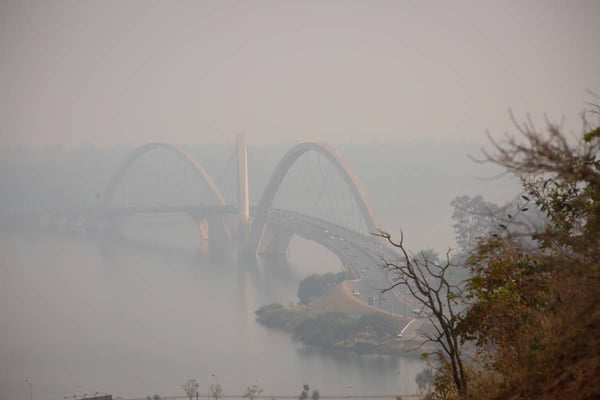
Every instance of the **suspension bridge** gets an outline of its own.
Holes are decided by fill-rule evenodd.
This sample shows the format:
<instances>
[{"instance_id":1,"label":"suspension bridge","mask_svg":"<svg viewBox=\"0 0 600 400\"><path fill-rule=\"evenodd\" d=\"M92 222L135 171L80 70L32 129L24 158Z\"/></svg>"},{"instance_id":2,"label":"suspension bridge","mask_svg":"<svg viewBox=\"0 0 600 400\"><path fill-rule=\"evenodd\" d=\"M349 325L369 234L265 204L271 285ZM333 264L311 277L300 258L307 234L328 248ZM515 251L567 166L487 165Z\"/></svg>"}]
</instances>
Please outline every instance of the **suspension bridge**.
<instances>
[{"instance_id":1,"label":"suspension bridge","mask_svg":"<svg viewBox=\"0 0 600 400\"><path fill-rule=\"evenodd\" d=\"M100 199L100 205L94 214L95 226L111 226L126 217L138 214L184 214L189 216L198 228L203 240L212 241L232 240L237 244L238 253L249 257L286 255L291 239L296 236L315 242L332 252L355 278L353 292L361 301L398 313L413 309L415 305L410 298L396 290L386 298L379 291L392 285L386 273L379 266L383 259L390 261L399 260L398 255L385 239L372 235L383 230L376 217L367 195L354 172L340 154L330 146L320 143L304 143L293 146L277 163L257 204L250 204L248 172L248 152L244 135L238 135L235 150L231 158L234 172L233 184L217 184L198 160L182 147L166 143L149 143L134 150L125 159L110 180ZM174 185L168 165L162 165L153 173L142 165L137 175L131 172L145 159L158 152L171 154L169 164L180 163L178 173L185 168L191 176ZM124 194L129 186L140 186L143 180L148 180L145 186L151 188L148 194L140 196L138 187L130 197ZM176 195L183 192L194 192L191 200ZM234 190L225 190L226 186L234 186Z\"/></svg>"},{"instance_id":2,"label":"suspension bridge","mask_svg":"<svg viewBox=\"0 0 600 400\"><path fill-rule=\"evenodd\" d=\"M246 138L239 134L236 143L235 157L236 163L236 190L234 198L228 201L201 163L182 147L166 143L150 143L137 148L127 156L110 180L101 197L100 205L95 214L96 225L113 221L136 214L184 213L191 217L205 240L236 240L242 254L278 255L286 253L291 239L295 234L316 242L337 254L347 265L349 256L339 249L371 248L383 250L383 243L371 234L379 232L381 228L364 190L355 174L339 153L329 146L321 143L302 143L291 148L277 164L257 205L250 206ZM147 202L117 201L118 194L132 184L125 182L132 169L150 154L161 151L170 153L195 174L195 178L176 190L171 188L160 189L162 185L153 175L151 185L171 197L174 193L190 190L194 186L202 186L202 195L184 204L157 204L152 195L140 196L152 198ZM152 173L145 173L143 178L147 178Z\"/></svg>"},{"instance_id":3,"label":"suspension bridge","mask_svg":"<svg viewBox=\"0 0 600 400\"><path fill-rule=\"evenodd\" d=\"M372 234L383 230L374 212L367 195L354 172L340 154L330 146L320 143L304 143L293 146L276 164L257 204L251 204L248 175L248 152L245 137L238 134L235 149L219 179L214 181L202 164L183 147L166 143L149 143L137 148L127 155L110 179L103 192L98 195L98 206L91 209L64 210L55 214L54 218L78 230L97 232L118 230L121 223L131 216L140 215L180 214L188 216L197 228L203 241L233 241L239 255L253 258L257 256L286 256L292 238L296 236L315 242L332 252L356 279L348 283L349 289L361 301L396 314L413 310L417 305L411 297L396 290L383 297L381 290L390 287L392 283L386 272L380 266L383 260L394 262L401 258L385 239ZM412 324L411 331L416 330L421 324Z\"/></svg>"}]
</instances>

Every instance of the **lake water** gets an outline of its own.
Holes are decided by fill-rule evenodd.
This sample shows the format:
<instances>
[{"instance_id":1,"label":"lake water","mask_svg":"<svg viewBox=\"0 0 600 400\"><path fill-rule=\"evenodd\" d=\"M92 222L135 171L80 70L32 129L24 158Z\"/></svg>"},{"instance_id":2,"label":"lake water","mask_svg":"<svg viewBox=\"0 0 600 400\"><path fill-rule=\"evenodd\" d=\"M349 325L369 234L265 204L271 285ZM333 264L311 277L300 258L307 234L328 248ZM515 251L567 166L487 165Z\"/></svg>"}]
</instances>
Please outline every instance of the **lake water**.
<instances>
[{"instance_id":1,"label":"lake water","mask_svg":"<svg viewBox=\"0 0 600 400\"><path fill-rule=\"evenodd\" d=\"M120 236L104 239L52 234L0 233L0 399L29 399L29 388L25 379L32 383L34 399L62 399L67 394L102 391L126 397L144 397L149 394L182 395L181 384L192 378L198 379L201 394L218 378L226 394L239 395L246 386L259 382L267 395L298 395L305 382L325 395L395 394L416 392L415 375L425 367L419 359L373 355L333 354L305 346L293 340L288 333L268 329L255 322L254 310L271 302L296 302L297 282L312 272L340 271L341 266L335 257L315 244L296 239L292 243L289 264L282 260L261 261L257 264L239 261L230 244L201 242L196 228L186 217L165 217L139 217L123 223Z\"/></svg>"}]
</instances>

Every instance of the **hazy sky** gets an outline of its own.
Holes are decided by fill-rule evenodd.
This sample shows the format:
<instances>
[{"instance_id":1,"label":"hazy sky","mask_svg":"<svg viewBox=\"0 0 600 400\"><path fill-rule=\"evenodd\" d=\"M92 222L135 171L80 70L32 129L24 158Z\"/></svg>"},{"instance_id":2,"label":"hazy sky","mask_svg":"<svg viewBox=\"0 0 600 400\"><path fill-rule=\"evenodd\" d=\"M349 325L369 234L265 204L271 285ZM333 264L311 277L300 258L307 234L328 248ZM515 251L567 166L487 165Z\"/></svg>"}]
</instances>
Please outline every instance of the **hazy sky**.
<instances>
[{"instance_id":1,"label":"hazy sky","mask_svg":"<svg viewBox=\"0 0 600 400\"><path fill-rule=\"evenodd\" d=\"M290 140L320 140L334 143L397 139L441 139L450 140L481 139L486 129L499 134L510 128L509 107L519 116L529 111L533 116L567 117L569 125L578 126L577 115L591 98L585 89L600 92L600 1L357 1L255 1L251 2L193 1L0 1L0 145L29 144L97 145L140 144L151 140L190 144L232 141L236 133L247 133L250 145Z\"/></svg>"}]
</instances>

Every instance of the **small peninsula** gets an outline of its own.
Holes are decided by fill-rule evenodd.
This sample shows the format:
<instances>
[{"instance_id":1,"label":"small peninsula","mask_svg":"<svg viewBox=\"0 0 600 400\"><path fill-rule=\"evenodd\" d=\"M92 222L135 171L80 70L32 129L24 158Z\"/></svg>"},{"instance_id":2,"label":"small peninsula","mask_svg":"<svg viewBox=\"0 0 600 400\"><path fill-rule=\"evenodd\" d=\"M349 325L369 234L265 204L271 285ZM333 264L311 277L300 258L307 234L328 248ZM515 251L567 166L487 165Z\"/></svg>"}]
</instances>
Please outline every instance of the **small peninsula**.
<instances>
[{"instance_id":1,"label":"small peninsula","mask_svg":"<svg viewBox=\"0 0 600 400\"><path fill-rule=\"evenodd\" d=\"M406 323L402 317L382 312L359 301L350 294L346 286L345 273L331 274L322 275L314 274L300 282L298 293L301 302L297 305L284 305L277 303L266 305L256 311L257 321L264 326L290 332L294 338L305 344L322 348L343 350L364 353L403 354L419 345L401 337L399 333Z\"/></svg>"}]
</instances>

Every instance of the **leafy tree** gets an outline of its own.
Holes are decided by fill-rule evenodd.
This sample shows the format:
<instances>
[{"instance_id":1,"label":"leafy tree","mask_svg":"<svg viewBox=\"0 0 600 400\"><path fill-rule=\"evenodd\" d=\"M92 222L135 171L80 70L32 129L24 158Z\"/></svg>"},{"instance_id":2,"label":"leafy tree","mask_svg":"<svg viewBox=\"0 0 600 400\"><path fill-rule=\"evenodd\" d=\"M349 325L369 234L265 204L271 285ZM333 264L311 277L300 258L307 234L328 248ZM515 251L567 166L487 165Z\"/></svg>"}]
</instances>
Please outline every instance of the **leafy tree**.
<instances>
[{"instance_id":1,"label":"leafy tree","mask_svg":"<svg viewBox=\"0 0 600 400\"><path fill-rule=\"evenodd\" d=\"M327 285L323 276L318 274L313 274L300 282L297 294L299 299L302 304L308 305L312 298L318 297L322 295Z\"/></svg>"},{"instance_id":2,"label":"leafy tree","mask_svg":"<svg viewBox=\"0 0 600 400\"><path fill-rule=\"evenodd\" d=\"M323 275L319 274L313 274L304 279L300 282L297 294L301 304L307 305L310 303L311 299L322 296L328 288L337 284L347 279L347 272L341 272L339 273L327 273Z\"/></svg>"},{"instance_id":3,"label":"leafy tree","mask_svg":"<svg viewBox=\"0 0 600 400\"><path fill-rule=\"evenodd\" d=\"M372 331L380 343L386 336L395 336L400 330L400 325L399 321L386 314L376 312L378 313L370 313L362 315L358 321L359 329L363 330L366 329Z\"/></svg>"},{"instance_id":4,"label":"leafy tree","mask_svg":"<svg viewBox=\"0 0 600 400\"><path fill-rule=\"evenodd\" d=\"M445 263L432 262L424 257L411 257L403 244L403 237L396 243L385 233L380 234L401 252L400 262L384 264L394 275L394 286L404 285L424 307L437 334L428 338L440 346L441 361L433 383L434 391L427 398L530 398L534 394L541 398L572 398L574 393L583 398L600 396L599 337L596 332L600 322L600 133L599 122L592 130L585 120L585 135L577 143L567 139L557 125L549 124L545 134L538 133L529 121L522 125L516 124L521 138L509 138L502 144L492 141L494 153L484 152L484 161L496 163L522 178L525 204L512 203L510 210L485 202L482 197L460 197L453 201L457 242L468 257L465 263L473 275L461 286L454 285L447 279L452 265L447 254ZM532 230L514 229L519 223L515 215L526 212L535 207L546 216L543 229ZM463 361L463 345L471 342L476 345L476 358L468 364ZM600 106L595 105L596 116L600 115Z\"/></svg>"},{"instance_id":5,"label":"leafy tree","mask_svg":"<svg viewBox=\"0 0 600 400\"><path fill-rule=\"evenodd\" d=\"M477 239L493 230L497 228L496 221L496 217L500 210L500 207L493 203L485 201L481 195L472 197L464 195L459 196L452 200L450 204L455 208L451 218L456 222L452 226L455 232L457 245L463 253L468 253L476 244Z\"/></svg>"},{"instance_id":6,"label":"leafy tree","mask_svg":"<svg viewBox=\"0 0 600 400\"><path fill-rule=\"evenodd\" d=\"M441 261L439 257L439 255L435 250L431 248L427 248L416 253L417 254L413 257L416 259L422 262L426 262L424 261L427 260L434 263L438 263Z\"/></svg>"},{"instance_id":7,"label":"leafy tree","mask_svg":"<svg viewBox=\"0 0 600 400\"><path fill-rule=\"evenodd\" d=\"M208 397L217 400L223 397L223 390L222 386L218 380L218 379L214 373L213 376L217 379L217 383L215 384L211 384L209 387L208 393Z\"/></svg>"},{"instance_id":8,"label":"leafy tree","mask_svg":"<svg viewBox=\"0 0 600 400\"><path fill-rule=\"evenodd\" d=\"M453 203L459 212L455 214L457 241L469 255L464 262L473 275L458 290L447 283L446 265L439 266L418 265L419 258L409 259L401 241L395 244L405 256L400 264L386 266L399 273L398 284L404 284L426 308L433 311L432 323L440 335L437 339L443 356L433 382L434 390L426 399L469 398L592 398L600 395L600 339L597 333L600 319L600 121L592 129L584 118L584 136L578 141L569 140L556 125L550 124L543 134L536 131L531 121L516 125L521 138L509 138L501 144L493 141L493 153L484 152L486 161L500 165L521 178L524 190L521 204L514 202L508 207L496 208L479 198L460 197ZM525 227L518 218L532 208L544 214L543 225ZM472 362L462 363L459 344L474 343L476 352ZM461 313L453 313L453 306L459 298L467 306ZM457 361L453 360L452 342L457 342ZM600 106L592 105L596 117L600 116ZM457 371L466 378L457 381ZM442 317L435 313L436 301Z\"/></svg>"},{"instance_id":9,"label":"leafy tree","mask_svg":"<svg viewBox=\"0 0 600 400\"><path fill-rule=\"evenodd\" d=\"M526 397L532 392L576 386L578 397L600 395L599 373L597 328L600 324L600 289L599 285L600 243L600 128L589 129L580 141L572 142L560 131L560 127L550 123L545 134L538 133L529 121L517 126L522 140L511 138L501 144L494 142L494 154L486 153L486 160L496 163L521 176L526 194L522 197L527 203L520 208L536 207L545 214L548 222L543 229L524 235L513 235L508 227L496 235L480 238L478 246L467 262L473 273L466 288L466 297L472 303L460 326L462 340L475 340L478 345L478 356L490 373L482 374L482 386L498 388L499 394L510 392L512 397ZM523 241L524 236L534 240L535 248ZM560 375L566 370L571 371L567 376ZM588 381L584 386L578 381Z\"/></svg>"},{"instance_id":10,"label":"leafy tree","mask_svg":"<svg viewBox=\"0 0 600 400\"><path fill-rule=\"evenodd\" d=\"M434 376L433 372L431 368L426 368L417 374L415 380L417 384L418 388L421 393L430 393L432 385L434 380Z\"/></svg>"},{"instance_id":11,"label":"leafy tree","mask_svg":"<svg viewBox=\"0 0 600 400\"><path fill-rule=\"evenodd\" d=\"M198 395L199 384L196 380L196 379L190 379L183 384L182 387L186 394L189 400L194 400L192 399Z\"/></svg>"},{"instance_id":12,"label":"leafy tree","mask_svg":"<svg viewBox=\"0 0 600 400\"><path fill-rule=\"evenodd\" d=\"M293 309L287 309L277 303L262 307L256 311L257 320L261 323L271 327L280 328L291 331L296 339L300 340L307 344L322 346L333 346L338 342L346 340L353 337L358 328L357 321L353 320L346 312L339 312L311 313L303 310Z\"/></svg>"},{"instance_id":13,"label":"leafy tree","mask_svg":"<svg viewBox=\"0 0 600 400\"><path fill-rule=\"evenodd\" d=\"M303 389L299 397L300 400L308 399L309 393L310 388L308 384L304 384L303 387Z\"/></svg>"},{"instance_id":14,"label":"leafy tree","mask_svg":"<svg viewBox=\"0 0 600 400\"><path fill-rule=\"evenodd\" d=\"M257 398L262 394L263 390L258 384L254 384L247 387L242 395L243 398L247 398L251 400L255 400Z\"/></svg>"},{"instance_id":15,"label":"leafy tree","mask_svg":"<svg viewBox=\"0 0 600 400\"><path fill-rule=\"evenodd\" d=\"M352 336L355 331L355 321L352 320L347 313L341 312L327 312L314 316L310 316L298 322L293 328L294 336L299 339L308 344L323 346L333 346L339 341Z\"/></svg>"}]
</instances>

